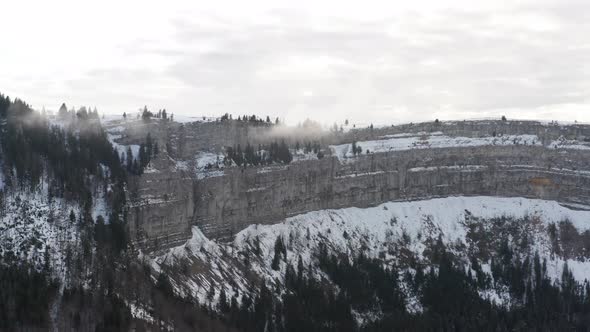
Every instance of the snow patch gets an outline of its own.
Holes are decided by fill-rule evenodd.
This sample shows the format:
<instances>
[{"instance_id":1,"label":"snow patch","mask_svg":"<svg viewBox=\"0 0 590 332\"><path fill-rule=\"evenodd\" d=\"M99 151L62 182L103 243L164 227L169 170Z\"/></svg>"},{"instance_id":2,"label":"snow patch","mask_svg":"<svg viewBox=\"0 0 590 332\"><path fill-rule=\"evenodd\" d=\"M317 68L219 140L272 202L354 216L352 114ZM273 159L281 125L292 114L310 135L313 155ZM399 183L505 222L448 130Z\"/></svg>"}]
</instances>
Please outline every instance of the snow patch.
<instances>
[{"instance_id":1,"label":"snow patch","mask_svg":"<svg viewBox=\"0 0 590 332\"><path fill-rule=\"evenodd\" d=\"M116 142L116 140L122 138L122 134L113 134L107 133L107 137L109 141L112 145L117 151L117 152L120 157L122 156L121 162L126 162L128 148L131 148L132 155L134 160L137 160L139 157L139 152L140 146L138 145L123 145Z\"/></svg>"}]
</instances>

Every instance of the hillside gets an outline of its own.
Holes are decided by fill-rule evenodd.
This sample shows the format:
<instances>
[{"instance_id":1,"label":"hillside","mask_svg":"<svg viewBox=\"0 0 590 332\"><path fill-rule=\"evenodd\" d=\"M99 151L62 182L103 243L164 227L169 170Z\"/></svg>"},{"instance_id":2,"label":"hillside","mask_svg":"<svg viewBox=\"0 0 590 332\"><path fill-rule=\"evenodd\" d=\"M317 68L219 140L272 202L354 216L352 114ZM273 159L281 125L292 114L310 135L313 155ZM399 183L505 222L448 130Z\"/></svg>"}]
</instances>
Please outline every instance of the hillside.
<instances>
[{"instance_id":1,"label":"hillside","mask_svg":"<svg viewBox=\"0 0 590 332\"><path fill-rule=\"evenodd\" d=\"M33 111L25 102L0 96L0 292L0 330L44 330L125 331L134 330L271 331L510 330L585 330L590 324L590 126L505 120L434 122L377 128L322 130L310 123L292 128L253 116L233 121L230 116L174 121L160 112L104 118L86 108L68 110L64 105L56 115Z\"/></svg>"},{"instance_id":2,"label":"hillside","mask_svg":"<svg viewBox=\"0 0 590 332\"><path fill-rule=\"evenodd\" d=\"M423 283L428 275L439 272L444 260L449 258L455 271L468 285L468 289L483 305L496 307L500 317L507 311L517 316L520 310L540 310L529 306L533 300L527 292L543 283L559 285L570 282L588 287L587 279L590 274L590 236L589 211L572 210L550 201L515 198L475 197L451 197L423 201L387 203L368 209L352 208L312 212L292 217L279 224L271 225L253 225L238 233L231 243L208 240L196 226L192 228L192 237L184 245L171 249L165 254L148 260L156 272L168 274L175 292L181 296L191 298L221 311L233 301L243 303L244 299L255 297L260 287L270 288L275 296L286 298L301 291L295 283L308 279L320 284L332 296L337 297L339 292L345 291L345 302L350 308L354 324L367 329L401 327L390 322L394 316L407 321L421 320L437 313ZM385 307L388 298L374 282L392 282L390 291L397 293L399 307ZM373 263L381 280L355 280L354 273L366 274L363 264ZM480 322L467 321L465 327L502 326L502 318L485 316ZM355 287L370 287L369 293L355 295ZM289 308L276 309L288 316L295 314ZM460 323L447 316L449 328ZM280 324L277 317L268 318L269 324ZM580 288L581 300L586 298L586 292ZM442 289L440 296L453 296ZM583 325L587 323L587 316L578 322ZM311 315L308 308L298 308ZM287 322L295 317L283 317Z\"/></svg>"}]
</instances>

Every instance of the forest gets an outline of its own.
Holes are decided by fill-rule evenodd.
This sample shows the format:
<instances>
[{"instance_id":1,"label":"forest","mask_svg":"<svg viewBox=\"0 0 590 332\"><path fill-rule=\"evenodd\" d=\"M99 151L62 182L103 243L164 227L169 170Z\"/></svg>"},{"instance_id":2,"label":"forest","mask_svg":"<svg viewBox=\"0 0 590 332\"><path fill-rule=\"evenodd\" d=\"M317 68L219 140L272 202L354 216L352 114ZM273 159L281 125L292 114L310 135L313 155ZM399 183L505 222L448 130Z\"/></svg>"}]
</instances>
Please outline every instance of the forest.
<instances>
[{"instance_id":1,"label":"forest","mask_svg":"<svg viewBox=\"0 0 590 332\"><path fill-rule=\"evenodd\" d=\"M35 111L25 102L0 95L0 163L3 185L0 192L33 192L46 190L49 200L60 198L79 208L80 213L64 211L72 227L78 230L82 247L78 254L73 255L68 268L73 275L96 267L101 262L103 273L96 276L98 285L106 285L112 282L115 267L104 262L117 263L127 247L127 236L123 210L126 204L125 187L128 175L116 151L109 142L96 112L82 108L76 112L66 110L63 105L58 115L61 124L51 124L45 113ZM50 302L58 295L61 281L51 274L49 269L50 253L45 249L45 265L41 268L32 265L25 261L15 262L10 252L5 257L0 254L0 329L23 329L48 326ZM93 188L97 186L109 188L110 215L93 219L91 211L93 204ZM96 307L96 301L115 301L111 292L97 293L93 295L92 305ZM114 304L112 315L128 312L127 307ZM66 295L72 292L68 287L78 287L70 284L63 290ZM118 319L115 324L126 322ZM67 303L68 296L61 299Z\"/></svg>"},{"instance_id":2,"label":"forest","mask_svg":"<svg viewBox=\"0 0 590 332\"><path fill-rule=\"evenodd\" d=\"M321 269L336 287L305 276L310 274L299 258L297 267L288 265L286 271L286 288L280 297L275 296L281 291L270 289L263 281L258 295L251 299L247 297L240 306L234 298L228 300L222 292L218 309L222 318L232 325L248 331L471 331L512 331L516 330L561 331L587 331L590 327L590 283L577 283L566 265L560 283L554 283L547 274L546 262L537 255L520 259L511 250L499 249L492 267L492 276L483 272L478 260L474 259L466 266L459 262L441 244L434 254L434 265L418 267L414 273L403 273L397 268L385 268L379 259L365 257L362 253L352 259L329 254L324 245L317 257ZM505 286L515 303L511 307L500 306L481 296L480 291L489 288L492 282L497 289ZM282 242L279 238L275 244L275 260L284 260ZM423 308L419 311L411 312L407 310L409 301L417 301ZM358 317L364 317L365 324L358 326ZM416 294L416 298L408 298L407 293ZM403 285L408 285L412 290L405 289Z\"/></svg>"}]
</instances>

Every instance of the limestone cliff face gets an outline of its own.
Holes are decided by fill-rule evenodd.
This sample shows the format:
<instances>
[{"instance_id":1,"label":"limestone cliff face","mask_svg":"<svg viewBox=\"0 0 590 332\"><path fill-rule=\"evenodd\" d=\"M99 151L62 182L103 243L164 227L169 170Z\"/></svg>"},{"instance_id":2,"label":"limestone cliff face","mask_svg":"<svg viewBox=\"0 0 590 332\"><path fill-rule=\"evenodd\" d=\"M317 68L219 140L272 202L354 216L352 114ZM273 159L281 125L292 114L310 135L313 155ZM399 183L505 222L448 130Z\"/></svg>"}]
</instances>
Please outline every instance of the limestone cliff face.
<instances>
[{"instance_id":1,"label":"limestone cliff face","mask_svg":"<svg viewBox=\"0 0 590 332\"><path fill-rule=\"evenodd\" d=\"M190 226L194 210L193 183L192 179L181 172L161 171L157 173L146 173L139 177L133 177L129 183L131 201L129 205L128 218L128 224L131 240L141 248L148 251L171 247L185 240L190 232Z\"/></svg>"},{"instance_id":2,"label":"limestone cliff face","mask_svg":"<svg viewBox=\"0 0 590 332\"><path fill-rule=\"evenodd\" d=\"M189 168L177 168L178 160L190 164L198 150L218 151L223 146L256 142L255 137L263 137L263 131L269 129L219 123L185 125L156 130L158 140L167 146L159 159L153 162L154 169L130 182L129 188L131 200L128 223L132 241L147 252L178 245L190 237L190 227L197 224L207 237L227 239L250 224L278 222L289 216L319 209L373 206L387 201L419 199L457 195L515 196L556 200L565 204L590 205L590 149L549 148L549 141L561 137L582 140L590 133L588 126L561 127L522 122L510 125L497 121L444 124L420 124L412 127L380 129L378 134L374 131L354 131L350 133L323 137L322 142L336 143L367 139L400 132L425 132L442 131L446 134L476 137L497 134L536 134L544 145L528 146L521 145L435 148L367 154L343 160L329 154L321 159L294 162L290 164L259 167L229 167L210 176L198 176Z\"/></svg>"},{"instance_id":3,"label":"limestone cliff face","mask_svg":"<svg viewBox=\"0 0 590 332\"><path fill-rule=\"evenodd\" d=\"M194 223L200 227L206 235L218 238L228 237L250 224L275 222L292 215L314 210L355 206L366 207L389 201L419 199L457 195L467 195L516 196L557 200L565 203L586 204L590 201L590 173L578 171L589 167L590 153L573 153L529 147L480 147L476 148L455 148L431 150L418 150L362 156L347 164L341 164L334 156L317 161L295 163L282 168L278 167L272 171L256 169L226 171L225 176L210 178L196 182Z\"/></svg>"}]
</instances>

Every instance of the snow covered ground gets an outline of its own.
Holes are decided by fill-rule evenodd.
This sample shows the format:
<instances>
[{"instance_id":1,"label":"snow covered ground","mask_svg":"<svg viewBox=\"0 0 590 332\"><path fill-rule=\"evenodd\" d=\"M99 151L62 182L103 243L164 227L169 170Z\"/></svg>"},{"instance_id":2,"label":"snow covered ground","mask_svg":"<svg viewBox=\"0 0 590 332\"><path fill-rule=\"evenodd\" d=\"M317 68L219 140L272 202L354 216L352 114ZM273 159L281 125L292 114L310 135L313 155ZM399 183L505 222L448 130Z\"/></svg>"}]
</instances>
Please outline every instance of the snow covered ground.
<instances>
[{"instance_id":1,"label":"snow covered ground","mask_svg":"<svg viewBox=\"0 0 590 332\"><path fill-rule=\"evenodd\" d=\"M179 171L190 172L194 173L198 180L210 177L224 176L224 169L226 166L224 163L225 156L221 154L203 151L199 151L195 156L193 160L186 161L174 160L174 170Z\"/></svg>"},{"instance_id":2,"label":"snow covered ground","mask_svg":"<svg viewBox=\"0 0 590 332\"><path fill-rule=\"evenodd\" d=\"M53 277L58 279L64 287L68 282L68 274L66 261L73 258L82 245L80 241L81 228L79 222L81 212L79 204L56 197L50 197L47 183L43 182L34 189L13 190L3 191L0 197L0 255L5 262L25 262L40 270L48 267ZM104 190L102 186L93 193L94 197L91 214L95 221L101 215L108 222L109 209ZM72 210L76 218L73 222L69 219Z\"/></svg>"},{"instance_id":3,"label":"snow covered ground","mask_svg":"<svg viewBox=\"0 0 590 332\"><path fill-rule=\"evenodd\" d=\"M317 267L317 255L320 244L324 244L330 252L344 254L351 258L363 251L366 256L382 259L384 265L403 266L403 258L400 252L408 250L418 261L428 264L428 246L440 238L452 253L467 263L469 259L465 246L469 247L469 226L478 223L489 230L499 217L528 235L532 244L518 254L531 257L538 252L541 258L547 258L548 275L558 283L565 262L579 282L590 277L590 259L564 259L553 253L547 229L551 225L567 220L581 233L590 229L590 211L572 210L552 201L518 198L477 197L448 197L421 201L385 203L371 208L351 208L315 211L287 218L284 222L272 225L252 225L238 233L230 244L207 239L197 227L192 227L193 236L186 244L169 250L166 254L152 259L151 263L155 270L180 265L187 261L200 266L200 273L174 276L173 285L180 294L194 296L202 303L216 303L222 286L228 296L251 291L258 286L247 276L252 273L272 284L282 286L287 264L281 261L279 272L271 268L276 238L282 237L287 247L287 262L296 267L300 255L305 266ZM482 297L491 298L499 304L508 304L509 299L502 290L490 289L482 293ZM313 268L314 278L321 279L327 278L319 268ZM211 287L216 289L215 297L209 301L207 293ZM419 310L419 305L407 303L414 306L413 310ZM247 266L241 265L247 256L248 260ZM259 255L254 254L256 246L260 251ZM482 262L485 272L488 262ZM506 240L515 241L510 234Z\"/></svg>"},{"instance_id":4,"label":"snow covered ground","mask_svg":"<svg viewBox=\"0 0 590 332\"><path fill-rule=\"evenodd\" d=\"M120 127L114 127L115 131L108 130L107 137L109 141L116 150L120 157L123 156L120 162L126 162L128 148L130 148L134 159L139 159L139 153L140 145L125 145L115 142L122 137L122 134L114 134L111 132L121 132L116 130L120 129Z\"/></svg>"},{"instance_id":5,"label":"snow covered ground","mask_svg":"<svg viewBox=\"0 0 590 332\"><path fill-rule=\"evenodd\" d=\"M195 168L196 174L198 179L202 179L208 177L223 176L225 166L223 162L225 158L223 154L220 154L208 152L199 152L195 157Z\"/></svg>"},{"instance_id":6,"label":"snow covered ground","mask_svg":"<svg viewBox=\"0 0 590 332\"><path fill-rule=\"evenodd\" d=\"M537 135L508 135L493 137L479 137L475 138L446 136L440 132L428 133L420 132L422 133L404 133L392 135L384 135L381 140L361 141L356 143L362 150L362 154L365 154L367 150L371 153L380 153L394 151L402 151L414 149L429 149L457 147L500 146L516 145L539 146L543 145ZM547 145L547 148L562 149L590 150L590 142L585 142L560 138ZM352 149L352 144L341 144L339 145L331 145L330 149L341 161L354 156Z\"/></svg>"},{"instance_id":7,"label":"snow covered ground","mask_svg":"<svg viewBox=\"0 0 590 332\"><path fill-rule=\"evenodd\" d=\"M562 137L559 139L554 141L549 144L549 148L564 149L586 150L590 150L590 142L583 142L575 140L568 140Z\"/></svg>"},{"instance_id":8,"label":"snow covered ground","mask_svg":"<svg viewBox=\"0 0 590 332\"><path fill-rule=\"evenodd\" d=\"M183 123L202 122L214 122L218 120L219 119L218 117L204 116L200 116L181 114L174 114L174 118L173 118L175 122Z\"/></svg>"},{"instance_id":9,"label":"snow covered ground","mask_svg":"<svg viewBox=\"0 0 590 332\"><path fill-rule=\"evenodd\" d=\"M305 153L304 149L291 149L292 156L293 158L292 162L297 162L314 160L318 160L317 153L309 152L310 153Z\"/></svg>"},{"instance_id":10,"label":"snow covered ground","mask_svg":"<svg viewBox=\"0 0 590 332\"><path fill-rule=\"evenodd\" d=\"M74 210L75 216L80 215L78 206L68 204L62 199L54 198L50 201L45 191L37 191L30 193L5 193L2 209L0 213L0 254L5 261L13 259L26 262L40 269L45 266L46 252L49 253L47 262L53 276L64 282L66 273L65 264L67 250L76 246L79 238L79 228L69 220L69 212Z\"/></svg>"},{"instance_id":11,"label":"snow covered ground","mask_svg":"<svg viewBox=\"0 0 590 332\"><path fill-rule=\"evenodd\" d=\"M429 200L408 202L390 202L371 208L352 208L316 211L288 218L284 223L273 225L252 225L235 236L234 245L239 248L243 248L250 238L257 237L261 240L261 247L272 249L277 236L301 238L303 232L305 240L309 229L311 241L324 238L336 252L353 253L363 246L363 242L374 257L378 257L382 247L406 234L412 241L409 247L421 257L424 249L423 241L416 241L420 237L434 235L437 239L440 234L445 243L466 242L467 231L465 224L466 210L473 217L485 220L501 217L520 219L526 217L539 218L545 226L563 221L568 220L581 232L590 230L590 211L571 210L553 201L548 201L519 198L475 197L450 197ZM574 274L582 280L590 275L584 273L584 269L590 268L590 262L576 263L570 260ZM295 254L305 253L308 241L301 243L293 241L294 246L300 248L289 248ZM266 256L269 265L273 255ZM304 263L308 262L312 257L304 257ZM534 249L543 250L547 248L538 247ZM576 267L582 270L576 272ZM555 277L560 277L560 272Z\"/></svg>"},{"instance_id":12,"label":"snow covered ground","mask_svg":"<svg viewBox=\"0 0 590 332\"><path fill-rule=\"evenodd\" d=\"M457 137L444 136L439 133L425 134L427 133L417 134L400 134L384 136L384 140L360 141L356 143L362 150L362 154L365 154L367 150L371 153L380 153L392 151L401 151L415 149L427 149L457 147L472 147L494 145L541 145L539 138L535 135L507 135L499 137L483 137L479 138ZM330 147L333 153L341 160L354 157L351 144L341 144L339 145L331 145Z\"/></svg>"}]
</instances>

